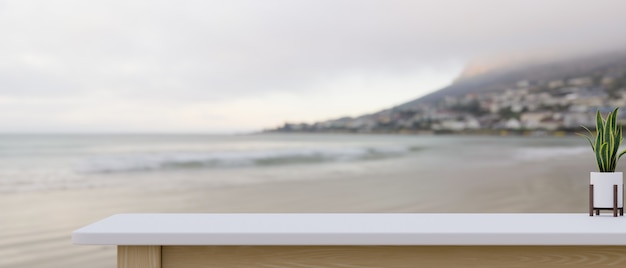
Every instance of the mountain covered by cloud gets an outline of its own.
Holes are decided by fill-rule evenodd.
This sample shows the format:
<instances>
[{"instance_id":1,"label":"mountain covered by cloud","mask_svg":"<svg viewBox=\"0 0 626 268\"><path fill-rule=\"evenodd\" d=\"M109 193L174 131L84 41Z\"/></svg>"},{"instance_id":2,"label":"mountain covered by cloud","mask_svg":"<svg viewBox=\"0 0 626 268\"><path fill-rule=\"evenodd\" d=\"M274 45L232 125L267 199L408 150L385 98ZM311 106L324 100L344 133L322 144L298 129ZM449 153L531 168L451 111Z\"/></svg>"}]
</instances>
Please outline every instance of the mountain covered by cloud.
<instances>
[{"instance_id":1,"label":"mountain covered by cloud","mask_svg":"<svg viewBox=\"0 0 626 268\"><path fill-rule=\"evenodd\" d=\"M626 107L626 50L619 50L564 56L551 55L547 57L537 57L533 54L526 57L500 57L496 60L490 59L484 62L476 61L470 64L452 84L420 98L370 114L353 117L348 117L311 124L287 124L275 131L338 132L392 133L450 132L489 133L502 130L523 131L547 130L552 131L574 131L582 125L594 127L594 115L596 110L609 111L616 107Z\"/></svg>"},{"instance_id":2,"label":"mountain covered by cloud","mask_svg":"<svg viewBox=\"0 0 626 268\"><path fill-rule=\"evenodd\" d=\"M410 106L417 103L434 102L446 96L459 96L467 94L494 91L502 91L508 88L517 88L516 83L523 81L531 81L536 84L546 83L552 80L558 80L574 78L582 76L596 76L606 73L610 73L612 69L621 70L626 69L626 50L585 53L577 55L537 57L535 54L524 57L517 55L510 57L510 61L503 60L497 61L490 60L471 62L452 84L427 95L399 106L402 107Z\"/></svg>"}]
</instances>

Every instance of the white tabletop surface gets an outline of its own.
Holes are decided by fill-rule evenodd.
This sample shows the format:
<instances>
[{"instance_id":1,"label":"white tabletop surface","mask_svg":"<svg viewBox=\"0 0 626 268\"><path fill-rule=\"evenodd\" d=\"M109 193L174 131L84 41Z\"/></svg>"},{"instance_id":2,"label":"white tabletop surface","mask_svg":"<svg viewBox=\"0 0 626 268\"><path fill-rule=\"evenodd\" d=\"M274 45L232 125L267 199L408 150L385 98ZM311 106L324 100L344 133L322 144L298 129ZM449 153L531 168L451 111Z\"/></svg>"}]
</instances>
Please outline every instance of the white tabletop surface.
<instances>
[{"instance_id":1,"label":"white tabletop surface","mask_svg":"<svg viewBox=\"0 0 626 268\"><path fill-rule=\"evenodd\" d=\"M98 245L626 245L626 217L614 217L607 215L590 217L586 214L505 214L501 213L485 214L247 214L121 214L115 215L72 232L72 239L75 244Z\"/></svg>"}]
</instances>

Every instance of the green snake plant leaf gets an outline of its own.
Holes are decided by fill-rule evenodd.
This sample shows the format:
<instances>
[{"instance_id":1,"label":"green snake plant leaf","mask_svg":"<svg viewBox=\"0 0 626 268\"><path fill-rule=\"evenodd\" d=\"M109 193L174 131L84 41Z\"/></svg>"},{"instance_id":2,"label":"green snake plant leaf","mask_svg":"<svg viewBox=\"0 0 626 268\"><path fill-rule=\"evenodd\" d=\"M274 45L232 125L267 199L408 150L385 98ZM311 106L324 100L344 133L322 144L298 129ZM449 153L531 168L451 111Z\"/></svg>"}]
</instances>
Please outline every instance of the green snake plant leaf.
<instances>
[{"instance_id":1,"label":"green snake plant leaf","mask_svg":"<svg viewBox=\"0 0 626 268\"><path fill-rule=\"evenodd\" d=\"M619 152L619 149L623 141L623 130L621 126L618 126L617 120L619 107L608 113L607 118L603 118L599 110L596 113L596 127L595 138L593 132L588 128L583 126L588 135L578 134L584 137L589 143L594 153L598 167L600 172L614 172L616 169L618 160L626 153L626 150Z\"/></svg>"},{"instance_id":2,"label":"green snake plant leaf","mask_svg":"<svg viewBox=\"0 0 626 268\"><path fill-rule=\"evenodd\" d=\"M600 172L604 172L605 168L605 163L606 161L604 157L602 156L604 155L603 152L604 148L606 148L606 143L602 144L601 144L599 148L597 148L595 153L598 166Z\"/></svg>"},{"instance_id":3,"label":"green snake plant leaf","mask_svg":"<svg viewBox=\"0 0 626 268\"><path fill-rule=\"evenodd\" d=\"M609 149L611 152L616 151L614 147L615 147L617 141L615 138L616 130L617 132L616 125L616 120L617 110L613 110L615 111L609 113L607 116L605 127L605 139L606 141L610 141L609 145L610 147Z\"/></svg>"},{"instance_id":4,"label":"green snake plant leaf","mask_svg":"<svg viewBox=\"0 0 626 268\"><path fill-rule=\"evenodd\" d=\"M599 146L601 146L604 142L604 121L601 115L599 109L596 114L596 137L594 145L595 143L596 148L595 152L598 153Z\"/></svg>"},{"instance_id":5,"label":"green snake plant leaf","mask_svg":"<svg viewBox=\"0 0 626 268\"><path fill-rule=\"evenodd\" d=\"M595 152L596 149L591 137L593 136L593 132L586 127L585 126L581 126L589 133L589 136L583 134L577 133L577 135L584 137L589 143L592 148L593 151Z\"/></svg>"},{"instance_id":6,"label":"green snake plant leaf","mask_svg":"<svg viewBox=\"0 0 626 268\"><path fill-rule=\"evenodd\" d=\"M622 135L622 127L618 127L617 130L617 135L615 135L619 137L619 145L617 147L618 149L620 144L621 145L624 140L624 137ZM617 155L617 159L618 161L622 156L622 155L626 154L626 150L623 151ZM620 149L616 150L617 151ZM617 154L617 152L615 153Z\"/></svg>"},{"instance_id":7,"label":"green snake plant leaf","mask_svg":"<svg viewBox=\"0 0 626 268\"><path fill-rule=\"evenodd\" d=\"M623 151L619 154L618 159L621 158L622 155L626 154L626 150Z\"/></svg>"},{"instance_id":8,"label":"green snake plant leaf","mask_svg":"<svg viewBox=\"0 0 626 268\"><path fill-rule=\"evenodd\" d=\"M615 147L616 145L616 141L614 129L608 128L605 133L607 137L607 146L606 151L604 155L608 161L607 162L607 167L606 165L607 170L614 170L617 158ZM609 119L606 126L611 127L610 121ZM610 114L609 117L611 117Z\"/></svg>"}]
</instances>

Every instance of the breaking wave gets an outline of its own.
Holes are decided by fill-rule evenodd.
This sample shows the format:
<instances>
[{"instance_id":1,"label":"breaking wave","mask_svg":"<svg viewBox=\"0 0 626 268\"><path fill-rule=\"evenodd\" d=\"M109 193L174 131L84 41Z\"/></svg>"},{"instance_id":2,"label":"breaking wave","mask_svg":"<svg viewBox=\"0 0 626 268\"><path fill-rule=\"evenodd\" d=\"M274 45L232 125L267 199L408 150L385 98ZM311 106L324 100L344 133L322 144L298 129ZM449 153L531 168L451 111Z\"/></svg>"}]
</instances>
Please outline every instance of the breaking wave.
<instances>
[{"instance_id":1,"label":"breaking wave","mask_svg":"<svg viewBox=\"0 0 626 268\"><path fill-rule=\"evenodd\" d=\"M590 152L591 148L587 146L579 146L575 147L537 147L523 148L517 149L515 154L515 158L519 160L534 161L538 161L556 158L565 156L569 156L582 155Z\"/></svg>"},{"instance_id":2,"label":"breaking wave","mask_svg":"<svg viewBox=\"0 0 626 268\"><path fill-rule=\"evenodd\" d=\"M150 171L174 169L215 168L228 168L283 165L334 162L344 162L381 159L401 156L420 149L415 147L399 147L365 147L343 148L307 149L273 150L247 151L203 152L172 152L111 155L95 157L86 160L77 171L84 173L104 173Z\"/></svg>"}]
</instances>

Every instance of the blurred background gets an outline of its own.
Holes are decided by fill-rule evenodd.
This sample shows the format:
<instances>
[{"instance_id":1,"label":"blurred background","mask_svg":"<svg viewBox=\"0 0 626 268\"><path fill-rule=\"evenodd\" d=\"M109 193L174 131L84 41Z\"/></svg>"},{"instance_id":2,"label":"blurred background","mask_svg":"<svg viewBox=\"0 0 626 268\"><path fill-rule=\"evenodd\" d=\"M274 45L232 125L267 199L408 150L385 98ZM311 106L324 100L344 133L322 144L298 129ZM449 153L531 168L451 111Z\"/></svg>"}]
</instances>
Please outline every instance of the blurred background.
<instances>
[{"instance_id":1,"label":"blurred background","mask_svg":"<svg viewBox=\"0 0 626 268\"><path fill-rule=\"evenodd\" d=\"M0 1L0 267L116 267L115 247L71 245L70 231L113 214L132 212L188 213L235 212L445 212L586 212L589 171L597 170L590 146L583 138L573 135L586 126L593 128L595 111L607 112L626 105L626 21L624 1L540 1L371 1L365 0L301 1L10 1Z\"/></svg>"}]
</instances>

